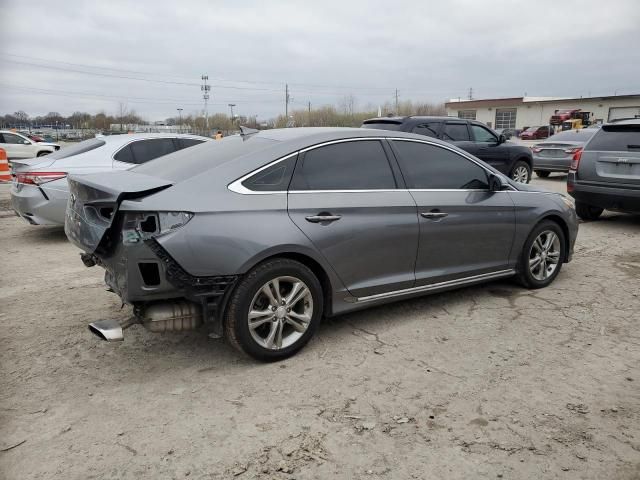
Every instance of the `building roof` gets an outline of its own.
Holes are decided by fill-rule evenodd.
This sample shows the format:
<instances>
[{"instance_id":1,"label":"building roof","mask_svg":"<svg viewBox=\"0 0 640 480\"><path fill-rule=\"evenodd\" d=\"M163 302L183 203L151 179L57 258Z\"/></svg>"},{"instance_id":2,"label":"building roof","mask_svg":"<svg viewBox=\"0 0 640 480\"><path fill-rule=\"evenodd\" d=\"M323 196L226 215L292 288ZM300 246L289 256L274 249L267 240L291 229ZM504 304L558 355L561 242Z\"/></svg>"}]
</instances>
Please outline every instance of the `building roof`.
<instances>
[{"instance_id":1,"label":"building roof","mask_svg":"<svg viewBox=\"0 0 640 480\"><path fill-rule=\"evenodd\" d=\"M613 99L638 99L640 102L640 94L631 94L627 95L616 95L606 96L584 97L528 97L530 96L473 100L453 99L445 103L445 107L459 110L486 107L516 106L528 103L548 103L574 101L573 102L589 100L601 100L601 101Z\"/></svg>"}]
</instances>

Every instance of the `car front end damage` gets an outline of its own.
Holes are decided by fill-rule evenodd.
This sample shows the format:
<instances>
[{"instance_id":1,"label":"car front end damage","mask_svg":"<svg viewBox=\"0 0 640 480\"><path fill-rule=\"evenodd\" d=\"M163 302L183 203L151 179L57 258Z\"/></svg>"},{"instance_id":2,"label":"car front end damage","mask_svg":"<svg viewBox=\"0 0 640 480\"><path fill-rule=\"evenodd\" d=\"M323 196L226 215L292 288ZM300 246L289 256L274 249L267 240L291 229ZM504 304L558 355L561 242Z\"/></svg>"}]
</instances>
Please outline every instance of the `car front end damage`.
<instances>
[{"instance_id":1,"label":"car front end damage","mask_svg":"<svg viewBox=\"0 0 640 480\"><path fill-rule=\"evenodd\" d=\"M70 240L84 251L81 257L86 267L99 266L105 269L105 282L109 290L117 294L123 302L133 307L133 315L124 322L105 320L90 325L89 329L104 341L123 340L123 330L138 322L151 331L160 332L190 330L206 324L214 337L222 334L222 307L237 278L234 274L205 277L191 275L178 264L159 241L163 236L180 234L180 229L194 217L191 212L171 212L123 211L118 208L123 199L138 199L172 186L161 180L128 172L119 175L110 175L115 180L108 185L122 185L117 188L93 184L89 179L69 177L70 194L65 223L65 231Z\"/></svg>"}]
</instances>

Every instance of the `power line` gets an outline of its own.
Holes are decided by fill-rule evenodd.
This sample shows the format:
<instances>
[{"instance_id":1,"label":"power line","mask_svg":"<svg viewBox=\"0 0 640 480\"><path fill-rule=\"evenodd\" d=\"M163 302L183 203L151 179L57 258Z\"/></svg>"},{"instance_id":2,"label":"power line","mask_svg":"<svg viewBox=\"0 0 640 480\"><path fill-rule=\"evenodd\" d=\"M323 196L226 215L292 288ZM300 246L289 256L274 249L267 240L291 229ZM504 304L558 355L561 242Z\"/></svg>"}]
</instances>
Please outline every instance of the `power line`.
<instances>
[{"instance_id":1,"label":"power line","mask_svg":"<svg viewBox=\"0 0 640 480\"><path fill-rule=\"evenodd\" d=\"M118 95L110 95L87 92L83 92L64 90L56 90L22 86L0 83L1 87L16 89L24 91L56 96L94 98L103 98L109 100L113 99L118 100L124 100L131 103L174 105L176 104L199 106L203 103L184 99L172 99L168 98L158 99L146 97L138 97ZM232 100L222 100L216 103L209 103L209 105L228 105L228 102L261 103L280 103L280 100L238 99Z\"/></svg>"}]
</instances>

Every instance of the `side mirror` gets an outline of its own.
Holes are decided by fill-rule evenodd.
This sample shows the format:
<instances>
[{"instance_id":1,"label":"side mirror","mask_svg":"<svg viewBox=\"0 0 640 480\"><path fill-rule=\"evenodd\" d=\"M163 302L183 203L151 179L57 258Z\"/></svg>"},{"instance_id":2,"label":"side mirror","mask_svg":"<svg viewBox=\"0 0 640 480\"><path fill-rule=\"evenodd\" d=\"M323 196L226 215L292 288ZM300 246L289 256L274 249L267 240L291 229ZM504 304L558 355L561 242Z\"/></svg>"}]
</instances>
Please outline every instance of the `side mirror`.
<instances>
[{"instance_id":1,"label":"side mirror","mask_svg":"<svg viewBox=\"0 0 640 480\"><path fill-rule=\"evenodd\" d=\"M507 140L506 136L504 134L500 134L498 140L498 144L501 144L506 142Z\"/></svg>"},{"instance_id":2,"label":"side mirror","mask_svg":"<svg viewBox=\"0 0 640 480\"><path fill-rule=\"evenodd\" d=\"M31 142L28 140L23 140L23 144L26 145L31 145Z\"/></svg>"},{"instance_id":3,"label":"side mirror","mask_svg":"<svg viewBox=\"0 0 640 480\"><path fill-rule=\"evenodd\" d=\"M491 173L490 175L489 173L489 190L493 192L501 191L503 186L503 184L499 176L496 175Z\"/></svg>"}]
</instances>

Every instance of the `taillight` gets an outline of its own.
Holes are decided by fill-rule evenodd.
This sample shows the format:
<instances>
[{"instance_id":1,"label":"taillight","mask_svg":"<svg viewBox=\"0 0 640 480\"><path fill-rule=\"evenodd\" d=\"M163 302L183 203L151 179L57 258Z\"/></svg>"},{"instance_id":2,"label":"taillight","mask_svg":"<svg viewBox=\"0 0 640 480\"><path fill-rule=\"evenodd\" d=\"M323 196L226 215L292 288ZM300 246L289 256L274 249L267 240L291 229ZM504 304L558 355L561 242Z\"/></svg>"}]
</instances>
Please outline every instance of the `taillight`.
<instances>
[{"instance_id":1,"label":"taillight","mask_svg":"<svg viewBox=\"0 0 640 480\"><path fill-rule=\"evenodd\" d=\"M575 147L571 148L563 149L564 153L570 154L574 154L577 152L582 150L582 147Z\"/></svg>"},{"instance_id":2,"label":"taillight","mask_svg":"<svg viewBox=\"0 0 640 480\"><path fill-rule=\"evenodd\" d=\"M583 150L582 148L578 148L573 154L570 170L577 171L581 158Z\"/></svg>"},{"instance_id":3,"label":"taillight","mask_svg":"<svg viewBox=\"0 0 640 480\"><path fill-rule=\"evenodd\" d=\"M55 172L33 171L35 172L16 173L15 176L18 183L28 184L35 185L39 185L56 180L64 178L67 176L67 172Z\"/></svg>"}]
</instances>

